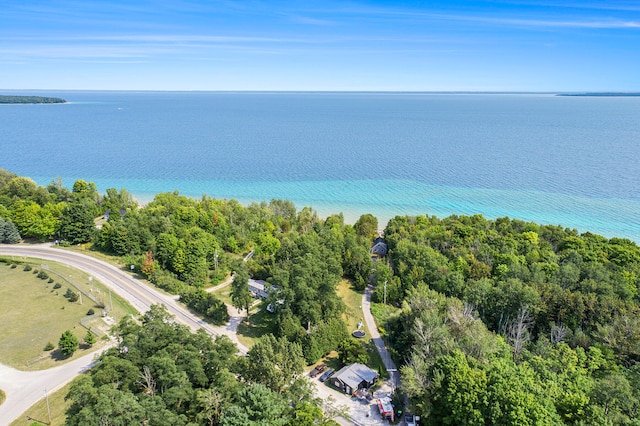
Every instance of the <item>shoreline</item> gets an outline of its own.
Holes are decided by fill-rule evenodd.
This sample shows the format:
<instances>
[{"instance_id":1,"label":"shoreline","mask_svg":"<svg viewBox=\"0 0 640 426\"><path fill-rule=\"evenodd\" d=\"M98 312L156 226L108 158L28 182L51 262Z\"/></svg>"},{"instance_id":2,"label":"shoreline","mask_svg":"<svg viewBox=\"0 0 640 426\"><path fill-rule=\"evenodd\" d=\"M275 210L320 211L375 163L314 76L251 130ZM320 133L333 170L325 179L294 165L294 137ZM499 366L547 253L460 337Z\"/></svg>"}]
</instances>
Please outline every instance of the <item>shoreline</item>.
<instances>
[{"instance_id":1,"label":"shoreline","mask_svg":"<svg viewBox=\"0 0 640 426\"><path fill-rule=\"evenodd\" d=\"M582 196L548 193L537 191L525 191L437 186L411 181L395 181L391 180L369 181L276 182L168 181L131 179L93 179L102 194L110 187L118 189L125 188L140 205L147 205L158 193L178 191L181 195L198 200L205 194L209 197L220 199L234 199L243 205L264 202L268 203L272 199L286 199L292 201L298 211L307 206L313 208L321 218L325 218L332 214L343 213L345 223L352 224L363 214L370 213L378 219L380 229L384 228L389 220L396 216L432 215L442 218L454 215L469 215L480 214L489 219L508 217L542 225L556 225L577 230L582 233L589 232L608 237L626 238L640 244L640 201L621 199L590 198ZM66 186L71 185L74 180L64 180ZM42 186L43 180L34 179Z\"/></svg>"}]
</instances>

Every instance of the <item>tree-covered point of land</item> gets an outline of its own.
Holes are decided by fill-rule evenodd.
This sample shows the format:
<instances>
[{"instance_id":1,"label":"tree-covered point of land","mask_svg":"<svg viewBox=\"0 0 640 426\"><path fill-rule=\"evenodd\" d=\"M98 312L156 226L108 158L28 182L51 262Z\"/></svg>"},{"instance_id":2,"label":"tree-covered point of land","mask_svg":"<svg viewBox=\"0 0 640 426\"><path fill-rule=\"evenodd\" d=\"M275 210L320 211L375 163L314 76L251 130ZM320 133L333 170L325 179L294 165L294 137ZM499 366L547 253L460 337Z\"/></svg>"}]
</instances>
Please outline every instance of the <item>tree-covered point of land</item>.
<instances>
[{"instance_id":1,"label":"tree-covered point of land","mask_svg":"<svg viewBox=\"0 0 640 426\"><path fill-rule=\"evenodd\" d=\"M54 97L30 96L4 95L0 95L0 104L41 104L62 103L66 103L65 99Z\"/></svg>"}]
</instances>

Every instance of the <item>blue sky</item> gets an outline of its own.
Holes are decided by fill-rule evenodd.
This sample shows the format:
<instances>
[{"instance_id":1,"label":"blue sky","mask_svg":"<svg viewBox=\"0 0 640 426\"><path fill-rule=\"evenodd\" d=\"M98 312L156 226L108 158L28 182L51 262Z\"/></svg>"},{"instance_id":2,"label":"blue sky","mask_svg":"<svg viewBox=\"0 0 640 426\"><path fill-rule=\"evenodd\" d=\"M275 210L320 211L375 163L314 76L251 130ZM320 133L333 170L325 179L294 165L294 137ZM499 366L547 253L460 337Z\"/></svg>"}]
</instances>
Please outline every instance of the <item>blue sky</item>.
<instances>
[{"instance_id":1,"label":"blue sky","mask_svg":"<svg viewBox=\"0 0 640 426\"><path fill-rule=\"evenodd\" d=\"M636 1L555 0L431 1L216 1L176 0L172 1L0 0L0 89L249 90L360 90L443 91L457 90L492 91L640 91L640 3Z\"/></svg>"}]
</instances>

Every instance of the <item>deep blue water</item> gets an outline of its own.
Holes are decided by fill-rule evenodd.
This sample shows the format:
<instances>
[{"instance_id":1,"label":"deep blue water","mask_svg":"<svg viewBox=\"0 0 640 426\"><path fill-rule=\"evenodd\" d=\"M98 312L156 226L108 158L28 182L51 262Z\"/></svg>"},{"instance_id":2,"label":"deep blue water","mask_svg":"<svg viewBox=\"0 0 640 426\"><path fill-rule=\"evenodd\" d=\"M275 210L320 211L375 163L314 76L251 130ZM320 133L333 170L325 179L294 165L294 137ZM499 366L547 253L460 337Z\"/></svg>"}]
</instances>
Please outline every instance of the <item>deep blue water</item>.
<instances>
[{"instance_id":1,"label":"deep blue water","mask_svg":"<svg viewBox=\"0 0 640 426\"><path fill-rule=\"evenodd\" d=\"M71 102L64 105L0 105L0 166L44 184L59 176L68 187L77 179L94 180L100 189L125 187L142 201L149 201L156 192L178 190L185 195L236 198L243 202L281 198L292 199L299 208L310 204L323 215L342 211L351 222L365 211L377 215L382 223L396 214L483 214L488 217L508 216L640 241L640 97L559 97L551 95L493 94L322 93L45 92L47 96L60 96Z\"/></svg>"}]
</instances>

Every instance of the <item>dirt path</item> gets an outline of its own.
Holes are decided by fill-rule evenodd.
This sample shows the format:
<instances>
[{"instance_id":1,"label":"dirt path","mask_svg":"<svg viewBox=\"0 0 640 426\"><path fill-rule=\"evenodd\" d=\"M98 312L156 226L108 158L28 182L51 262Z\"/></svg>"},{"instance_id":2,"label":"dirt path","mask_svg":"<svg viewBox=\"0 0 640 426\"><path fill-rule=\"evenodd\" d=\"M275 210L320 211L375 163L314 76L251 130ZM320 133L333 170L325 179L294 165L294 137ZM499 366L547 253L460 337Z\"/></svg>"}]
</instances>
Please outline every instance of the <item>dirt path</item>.
<instances>
[{"instance_id":1,"label":"dirt path","mask_svg":"<svg viewBox=\"0 0 640 426\"><path fill-rule=\"evenodd\" d=\"M389 373L394 390L400 386L400 376L396 366L391 357L378 331L378 329L370 309L371 305L371 296L373 289L373 285L368 285L363 294L362 301L362 307L364 318L374 343L380 355L385 367Z\"/></svg>"}]
</instances>

